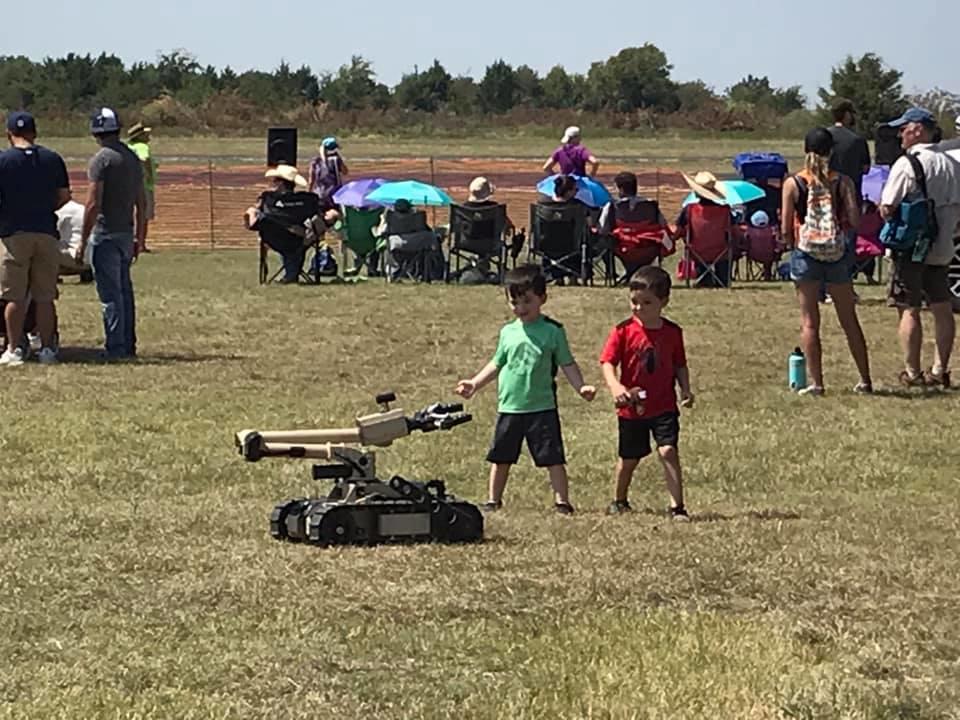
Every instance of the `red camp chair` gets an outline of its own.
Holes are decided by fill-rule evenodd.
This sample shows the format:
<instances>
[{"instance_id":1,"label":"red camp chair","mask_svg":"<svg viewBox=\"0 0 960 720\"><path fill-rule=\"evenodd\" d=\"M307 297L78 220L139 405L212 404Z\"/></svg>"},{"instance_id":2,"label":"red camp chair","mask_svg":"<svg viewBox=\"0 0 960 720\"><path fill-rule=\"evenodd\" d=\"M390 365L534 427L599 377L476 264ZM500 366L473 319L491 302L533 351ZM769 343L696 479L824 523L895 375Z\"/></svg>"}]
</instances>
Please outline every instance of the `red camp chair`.
<instances>
[{"instance_id":1,"label":"red camp chair","mask_svg":"<svg viewBox=\"0 0 960 720\"><path fill-rule=\"evenodd\" d=\"M688 287L731 287L733 255L732 228L729 207L720 205L705 205L697 203L687 206L687 228L681 265Z\"/></svg>"},{"instance_id":2,"label":"red camp chair","mask_svg":"<svg viewBox=\"0 0 960 720\"><path fill-rule=\"evenodd\" d=\"M614 215L614 225L609 238L610 246L609 251L604 255L605 269L605 280L608 285L618 286L627 284L632 276L638 269L655 263L659 265L664 257L675 251L667 228L660 224L661 213L657 201L648 200L635 203L632 207L623 201L616 203L613 208ZM616 260L620 261L624 271L622 275L617 273Z\"/></svg>"}]
</instances>

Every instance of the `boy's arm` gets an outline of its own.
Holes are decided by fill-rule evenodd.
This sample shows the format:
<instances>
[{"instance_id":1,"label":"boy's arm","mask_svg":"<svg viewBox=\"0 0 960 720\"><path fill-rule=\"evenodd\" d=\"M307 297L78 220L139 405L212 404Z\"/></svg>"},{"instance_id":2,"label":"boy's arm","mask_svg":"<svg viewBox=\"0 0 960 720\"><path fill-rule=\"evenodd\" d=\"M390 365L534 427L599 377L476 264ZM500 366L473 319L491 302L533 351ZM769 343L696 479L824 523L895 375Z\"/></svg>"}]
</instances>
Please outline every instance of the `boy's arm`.
<instances>
[{"instance_id":1,"label":"boy's arm","mask_svg":"<svg viewBox=\"0 0 960 720\"><path fill-rule=\"evenodd\" d=\"M694 396L691 389L690 382L690 376L688 368L686 366L677 368L676 373L677 380L680 387L681 397L681 405L684 407L692 407L694 402Z\"/></svg>"},{"instance_id":2,"label":"boy's arm","mask_svg":"<svg viewBox=\"0 0 960 720\"><path fill-rule=\"evenodd\" d=\"M581 370L576 362L562 366L562 370L568 381L581 397L588 401L592 401L596 394L596 389L594 386L585 384Z\"/></svg>"},{"instance_id":3,"label":"boy's arm","mask_svg":"<svg viewBox=\"0 0 960 720\"><path fill-rule=\"evenodd\" d=\"M478 373L473 378L459 381L455 389L455 393L469 400L474 394L494 380L498 376L499 368L492 360Z\"/></svg>"},{"instance_id":4,"label":"boy's arm","mask_svg":"<svg viewBox=\"0 0 960 720\"><path fill-rule=\"evenodd\" d=\"M611 363L605 361L602 365L602 374L609 390L614 399L615 403L619 406L627 406L631 401L629 390L622 384L617 376L616 367Z\"/></svg>"}]
</instances>

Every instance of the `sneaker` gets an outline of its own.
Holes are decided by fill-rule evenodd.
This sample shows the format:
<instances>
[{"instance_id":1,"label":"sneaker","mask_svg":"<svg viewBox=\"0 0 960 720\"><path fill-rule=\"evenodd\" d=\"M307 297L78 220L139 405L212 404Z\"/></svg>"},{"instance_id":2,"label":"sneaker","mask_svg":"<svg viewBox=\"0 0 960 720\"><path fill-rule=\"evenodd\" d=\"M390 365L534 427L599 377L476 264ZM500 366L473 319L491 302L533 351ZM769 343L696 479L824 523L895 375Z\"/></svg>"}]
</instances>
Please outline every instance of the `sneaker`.
<instances>
[{"instance_id":1,"label":"sneaker","mask_svg":"<svg viewBox=\"0 0 960 720\"><path fill-rule=\"evenodd\" d=\"M612 503L608 508L607 513L609 515L618 515L632 512L632 508L629 502L625 500L621 501L617 500Z\"/></svg>"},{"instance_id":2,"label":"sneaker","mask_svg":"<svg viewBox=\"0 0 960 720\"><path fill-rule=\"evenodd\" d=\"M924 387L927 385L927 381L922 371L914 375L914 374L907 370L902 370L899 376L899 380L901 384L907 387Z\"/></svg>"},{"instance_id":3,"label":"sneaker","mask_svg":"<svg viewBox=\"0 0 960 720\"><path fill-rule=\"evenodd\" d=\"M951 375L949 370L937 373L932 369L926 374L925 379L926 385L930 387L941 387L948 390L951 386Z\"/></svg>"},{"instance_id":4,"label":"sneaker","mask_svg":"<svg viewBox=\"0 0 960 720\"><path fill-rule=\"evenodd\" d=\"M573 506L568 503L555 503L555 510L558 514L563 515L573 515L575 512Z\"/></svg>"},{"instance_id":5,"label":"sneaker","mask_svg":"<svg viewBox=\"0 0 960 720\"><path fill-rule=\"evenodd\" d=\"M42 364L49 365L58 363L57 353L53 348L45 347L40 350L37 358L39 363Z\"/></svg>"},{"instance_id":6,"label":"sneaker","mask_svg":"<svg viewBox=\"0 0 960 720\"><path fill-rule=\"evenodd\" d=\"M854 394L873 394L873 387L871 382L859 382L853 389Z\"/></svg>"},{"instance_id":7,"label":"sneaker","mask_svg":"<svg viewBox=\"0 0 960 720\"><path fill-rule=\"evenodd\" d=\"M822 386L811 385L798 391L798 394L802 396L808 396L819 397L824 395L825 391Z\"/></svg>"},{"instance_id":8,"label":"sneaker","mask_svg":"<svg viewBox=\"0 0 960 720\"><path fill-rule=\"evenodd\" d=\"M9 348L0 355L0 365L13 366L19 366L24 364L24 353L22 348L17 347L9 350Z\"/></svg>"},{"instance_id":9,"label":"sneaker","mask_svg":"<svg viewBox=\"0 0 960 720\"><path fill-rule=\"evenodd\" d=\"M670 513L672 520L679 522L690 522L690 517L684 506L679 506L670 508Z\"/></svg>"},{"instance_id":10,"label":"sneaker","mask_svg":"<svg viewBox=\"0 0 960 720\"><path fill-rule=\"evenodd\" d=\"M42 341L39 334L33 333L28 334L28 339L29 345L31 350L35 352L41 350L42 346Z\"/></svg>"},{"instance_id":11,"label":"sneaker","mask_svg":"<svg viewBox=\"0 0 960 720\"><path fill-rule=\"evenodd\" d=\"M494 501L490 500L483 504L482 511L486 513L490 513L498 511L502 509L502 501Z\"/></svg>"}]
</instances>

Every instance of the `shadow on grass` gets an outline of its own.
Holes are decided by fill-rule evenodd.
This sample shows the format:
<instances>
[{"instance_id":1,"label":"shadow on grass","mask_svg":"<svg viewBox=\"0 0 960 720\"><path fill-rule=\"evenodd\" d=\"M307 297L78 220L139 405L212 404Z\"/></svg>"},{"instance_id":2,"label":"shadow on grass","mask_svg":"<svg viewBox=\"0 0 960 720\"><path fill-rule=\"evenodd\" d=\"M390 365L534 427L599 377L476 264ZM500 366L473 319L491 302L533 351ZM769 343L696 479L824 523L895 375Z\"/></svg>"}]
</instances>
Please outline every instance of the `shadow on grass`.
<instances>
[{"instance_id":1,"label":"shadow on grass","mask_svg":"<svg viewBox=\"0 0 960 720\"><path fill-rule=\"evenodd\" d=\"M111 365L150 365L197 364L210 362L233 361L239 361L244 359L243 355L229 354L164 353L143 354L134 359L111 360L104 358L102 349L82 347L61 347L58 354L60 362L64 364Z\"/></svg>"},{"instance_id":2,"label":"shadow on grass","mask_svg":"<svg viewBox=\"0 0 960 720\"><path fill-rule=\"evenodd\" d=\"M764 509L762 510L749 510L737 513L729 514L714 512L690 513L690 521L694 523L710 523L734 521L740 519L745 519L763 522L776 521L791 521L803 519L801 515L794 511L774 509ZM640 513L647 515L652 515L665 518L669 517L668 512L645 507Z\"/></svg>"},{"instance_id":3,"label":"shadow on grass","mask_svg":"<svg viewBox=\"0 0 960 720\"><path fill-rule=\"evenodd\" d=\"M946 390L939 388L874 388L873 397L889 398L907 401L926 401L950 399L958 396L954 390Z\"/></svg>"}]
</instances>

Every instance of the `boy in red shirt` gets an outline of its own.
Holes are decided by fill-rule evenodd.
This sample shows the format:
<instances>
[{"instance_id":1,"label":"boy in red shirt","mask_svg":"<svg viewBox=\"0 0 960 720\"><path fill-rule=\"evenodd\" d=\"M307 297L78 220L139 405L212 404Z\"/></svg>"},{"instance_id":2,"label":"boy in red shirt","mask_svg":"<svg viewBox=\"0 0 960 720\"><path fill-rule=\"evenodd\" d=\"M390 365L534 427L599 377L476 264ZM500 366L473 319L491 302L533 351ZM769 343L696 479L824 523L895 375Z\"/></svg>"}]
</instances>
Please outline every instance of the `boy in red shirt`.
<instances>
[{"instance_id":1,"label":"boy in red shirt","mask_svg":"<svg viewBox=\"0 0 960 720\"><path fill-rule=\"evenodd\" d=\"M615 499L608 511L610 515L629 512L628 492L633 474L641 459L651 454L651 434L657 445L671 499L671 516L678 520L690 520L684 505L681 468L678 454L679 418L675 384L679 384L682 406L691 408L693 401L681 328L661 315L669 300L671 284L670 275L658 267L649 266L638 270L629 286L632 317L616 326L608 338L600 358L604 378L618 408L619 442Z\"/></svg>"}]
</instances>

